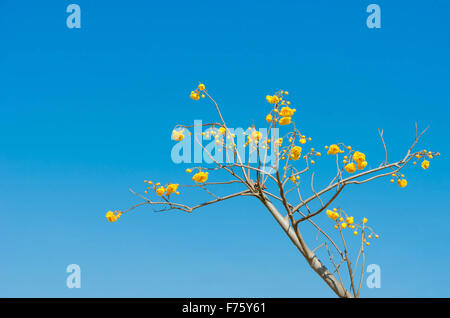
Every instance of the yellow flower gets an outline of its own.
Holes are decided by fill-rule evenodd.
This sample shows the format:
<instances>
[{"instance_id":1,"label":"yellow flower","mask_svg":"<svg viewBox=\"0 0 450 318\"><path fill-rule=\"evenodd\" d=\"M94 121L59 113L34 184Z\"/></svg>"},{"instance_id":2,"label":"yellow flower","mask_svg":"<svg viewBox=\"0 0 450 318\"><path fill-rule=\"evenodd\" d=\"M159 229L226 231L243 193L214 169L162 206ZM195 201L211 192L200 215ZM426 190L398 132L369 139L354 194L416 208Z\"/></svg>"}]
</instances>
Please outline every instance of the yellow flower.
<instances>
[{"instance_id":1,"label":"yellow flower","mask_svg":"<svg viewBox=\"0 0 450 318\"><path fill-rule=\"evenodd\" d=\"M275 142L279 145L281 145L283 142L283 138L280 138Z\"/></svg>"},{"instance_id":2,"label":"yellow flower","mask_svg":"<svg viewBox=\"0 0 450 318\"><path fill-rule=\"evenodd\" d=\"M360 170L364 169L367 165L367 162L365 161L361 162L363 163L358 163L357 168Z\"/></svg>"},{"instance_id":3,"label":"yellow flower","mask_svg":"<svg viewBox=\"0 0 450 318\"><path fill-rule=\"evenodd\" d=\"M267 94L266 99L270 104L277 104L279 102L279 98L275 95L271 96L272 95L268 95Z\"/></svg>"},{"instance_id":4,"label":"yellow flower","mask_svg":"<svg viewBox=\"0 0 450 318\"><path fill-rule=\"evenodd\" d=\"M170 195L171 193L175 193L177 192L178 184L169 184L166 189L166 195Z\"/></svg>"},{"instance_id":5,"label":"yellow flower","mask_svg":"<svg viewBox=\"0 0 450 318\"><path fill-rule=\"evenodd\" d=\"M329 155L333 155L341 152L341 150L338 145L334 144L333 144L328 147L328 150L327 154Z\"/></svg>"},{"instance_id":6,"label":"yellow flower","mask_svg":"<svg viewBox=\"0 0 450 318\"><path fill-rule=\"evenodd\" d=\"M204 183L208 178L208 172L203 172L201 171L197 173L192 177L193 182L194 181L200 183Z\"/></svg>"},{"instance_id":7,"label":"yellow flower","mask_svg":"<svg viewBox=\"0 0 450 318\"><path fill-rule=\"evenodd\" d=\"M326 211L326 212L329 218L333 219L331 220L336 220L339 216L339 214L333 211L329 210Z\"/></svg>"},{"instance_id":8,"label":"yellow flower","mask_svg":"<svg viewBox=\"0 0 450 318\"><path fill-rule=\"evenodd\" d=\"M428 169L429 165L429 161L427 160L423 160L421 165L423 169Z\"/></svg>"},{"instance_id":9,"label":"yellow flower","mask_svg":"<svg viewBox=\"0 0 450 318\"><path fill-rule=\"evenodd\" d=\"M405 179L398 179L398 185L402 188L406 187L407 185L407 180Z\"/></svg>"},{"instance_id":10,"label":"yellow flower","mask_svg":"<svg viewBox=\"0 0 450 318\"><path fill-rule=\"evenodd\" d=\"M343 222L342 224L341 222L341 226L344 230L347 226L347 223Z\"/></svg>"},{"instance_id":11,"label":"yellow flower","mask_svg":"<svg viewBox=\"0 0 450 318\"><path fill-rule=\"evenodd\" d=\"M121 215L121 212L115 212L109 211L106 213L106 217L109 222L116 222Z\"/></svg>"},{"instance_id":12,"label":"yellow flower","mask_svg":"<svg viewBox=\"0 0 450 318\"><path fill-rule=\"evenodd\" d=\"M201 83L198 85L198 89L201 91L205 90L205 85Z\"/></svg>"},{"instance_id":13,"label":"yellow flower","mask_svg":"<svg viewBox=\"0 0 450 318\"><path fill-rule=\"evenodd\" d=\"M289 117L283 117L279 120L279 124L281 125L285 125L290 124L291 120L291 118Z\"/></svg>"},{"instance_id":14,"label":"yellow flower","mask_svg":"<svg viewBox=\"0 0 450 318\"><path fill-rule=\"evenodd\" d=\"M165 188L161 186L157 189L156 188L156 193L159 197L160 196L164 195L165 191Z\"/></svg>"},{"instance_id":15,"label":"yellow flower","mask_svg":"<svg viewBox=\"0 0 450 318\"><path fill-rule=\"evenodd\" d=\"M187 174L188 173L191 173L192 171L192 170L188 168L189 169L186 169Z\"/></svg>"},{"instance_id":16,"label":"yellow flower","mask_svg":"<svg viewBox=\"0 0 450 318\"><path fill-rule=\"evenodd\" d=\"M179 131L175 131L175 129L172 133L172 140L179 141L183 140L184 138L184 134L181 132Z\"/></svg>"},{"instance_id":17,"label":"yellow flower","mask_svg":"<svg viewBox=\"0 0 450 318\"><path fill-rule=\"evenodd\" d=\"M226 133L226 131L225 127L220 127L218 131L220 135L222 135Z\"/></svg>"},{"instance_id":18,"label":"yellow flower","mask_svg":"<svg viewBox=\"0 0 450 318\"><path fill-rule=\"evenodd\" d=\"M306 143L306 139L304 138L302 138L298 141L302 144L305 144Z\"/></svg>"},{"instance_id":19,"label":"yellow flower","mask_svg":"<svg viewBox=\"0 0 450 318\"><path fill-rule=\"evenodd\" d=\"M290 179L291 182L296 183L296 179L295 176L291 176Z\"/></svg>"},{"instance_id":20,"label":"yellow flower","mask_svg":"<svg viewBox=\"0 0 450 318\"><path fill-rule=\"evenodd\" d=\"M109 222L115 222L117 219L113 212L112 211L108 211L106 214L106 217Z\"/></svg>"},{"instance_id":21,"label":"yellow flower","mask_svg":"<svg viewBox=\"0 0 450 318\"><path fill-rule=\"evenodd\" d=\"M257 143L261 138L262 137L262 133L258 131L254 130L256 131L253 131L249 137L249 138Z\"/></svg>"},{"instance_id":22,"label":"yellow flower","mask_svg":"<svg viewBox=\"0 0 450 318\"><path fill-rule=\"evenodd\" d=\"M353 160L359 164L362 164L365 160L365 154L361 153L362 152L355 151L353 155Z\"/></svg>"},{"instance_id":23,"label":"yellow flower","mask_svg":"<svg viewBox=\"0 0 450 318\"><path fill-rule=\"evenodd\" d=\"M273 116L270 114L269 113L266 117L267 124L268 123L269 123L273 120Z\"/></svg>"},{"instance_id":24,"label":"yellow flower","mask_svg":"<svg viewBox=\"0 0 450 318\"><path fill-rule=\"evenodd\" d=\"M367 218L364 217L362 222L365 223L367 223L368 219L367 221Z\"/></svg>"},{"instance_id":25,"label":"yellow flower","mask_svg":"<svg viewBox=\"0 0 450 318\"><path fill-rule=\"evenodd\" d=\"M194 91L191 91L190 96L191 99L195 100L199 100L200 97L199 94Z\"/></svg>"},{"instance_id":26,"label":"yellow flower","mask_svg":"<svg viewBox=\"0 0 450 318\"><path fill-rule=\"evenodd\" d=\"M354 173L356 171L356 167L354 163L350 163L348 164L343 168L349 173Z\"/></svg>"},{"instance_id":27,"label":"yellow flower","mask_svg":"<svg viewBox=\"0 0 450 318\"><path fill-rule=\"evenodd\" d=\"M298 160L300 158L302 149L300 146L294 146L290 151L290 155L293 160Z\"/></svg>"},{"instance_id":28,"label":"yellow flower","mask_svg":"<svg viewBox=\"0 0 450 318\"><path fill-rule=\"evenodd\" d=\"M293 115L296 110L290 108L286 106L282 108L281 107L280 116L285 117L289 117L293 116Z\"/></svg>"},{"instance_id":29,"label":"yellow flower","mask_svg":"<svg viewBox=\"0 0 450 318\"><path fill-rule=\"evenodd\" d=\"M353 217L347 217L346 220L346 222L350 225L354 223L354 221Z\"/></svg>"}]
</instances>

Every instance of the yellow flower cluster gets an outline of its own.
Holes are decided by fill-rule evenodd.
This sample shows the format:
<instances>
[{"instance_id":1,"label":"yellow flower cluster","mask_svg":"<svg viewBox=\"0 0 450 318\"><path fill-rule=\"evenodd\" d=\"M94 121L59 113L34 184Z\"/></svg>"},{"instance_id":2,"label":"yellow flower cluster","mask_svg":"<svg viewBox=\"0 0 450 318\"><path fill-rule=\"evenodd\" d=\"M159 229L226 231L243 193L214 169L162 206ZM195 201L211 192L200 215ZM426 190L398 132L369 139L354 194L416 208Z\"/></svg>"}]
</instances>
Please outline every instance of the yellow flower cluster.
<instances>
[{"instance_id":1,"label":"yellow flower cluster","mask_svg":"<svg viewBox=\"0 0 450 318\"><path fill-rule=\"evenodd\" d=\"M179 195L178 188L179 184L170 183L165 186L166 187L162 186L158 181L158 183L154 183L151 181L144 180L146 181L143 181L149 185L145 191L143 193L148 194L148 190L153 189L158 196L162 196L164 195L169 196L173 193Z\"/></svg>"},{"instance_id":2,"label":"yellow flower cluster","mask_svg":"<svg viewBox=\"0 0 450 318\"><path fill-rule=\"evenodd\" d=\"M278 122L280 126L281 125L287 125L291 123L291 117L281 117Z\"/></svg>"},{"instance_id":3,"label":"yellow flower cluster","mask_svg":"<svg viewBox=\"0 0 450 318\"><path fill-rule=\"evenodd\" d=\"M281 117L292 117L294 114L296 110L294 109L289 108L291 107L286 106L284 107L282 107L279 113Z\"/></svg>"},{"instance_id":4,"label":"yellow flower cluster","mask_svg":"<svg viewBox=\"0 0 450 318\"><path fill-rule=\"evenodd\" d=\"M199 100L200 98L199 92L198 94L196 91L191 91L190 96L191 99L195 100Z\"/></svg>"},{"instance_id":5,"label":"yellow flower cluster","mask_svg":"<svg viewBox=\"0 0 450 318\"><path fill-rule=\"evenodd\" d=\"M161 186L155 190L157 195L159 196L163 196L165 192L165 188L162 186Z\"/></svg>"},{"instance_id":6,"label":"yellow flower cluster","mask_svg":"<svg viewBox=\"0 0 450 318\"><path fill-rule=\"evenodd\" d=\"M116 222L120 217L122 213L123 212L117 211L109 211L106 213L106 217L109 222Z\"/></svg>"},{"instance_id":7,"label":"yellow flower cluster","mask_svg":"<svg viewBox=\"0 0 450 318\"><path fill-rule=\"evenodd\" d=\"M405 179L398 179L398 185L402 188L406 187L407 185L407 180Z\"/></svg>"},{"instance_id":8,"label":"yellow flower cluster","mask_svg":"<svg viewBox=\"0 0 450 318\"><path fill-rule=\"evenodd\" d=\"M338 145L334 144L333 144L329 146L325 146L325 149L329 149L328 150L327 154L329 155L333 155L336 154L341 153L344 151L340 149Z\"/></svg>"},{"instance_id":9,"label":"yellow flower cluster","mask_svg":"<svg viewBox=\"0 0 450 318\"><path fill-rule=\"evenodd\" d=\"M291 182L295 183L293 184L297 183L297 182L300 178L300 176L298 175L291 175L289 178Z\"/></svg>"},{"instance_id":10,"label":"yellow flower cluster","mask_svg":"<svg viewBox=\"0 0 450 318\"><path fill-rule=\"evenodd\" d=\"M250 136L248 136L248 139L254 141L256 143L260 142L259 141L262 137L262 133L259 131L255 130L251 132Z\"/></svg>"},{"instance_id":11,"label":"yellow flower cluster","mask_svg":"<svg viewBox=\"0 0 450 318\"><path fill-rule=\"evenodd\" d=\"M336 222L334 226L335 229L340 229L342 230L348 228L354 230L353 234L358 236L358 229L361 229L364 236L366 231L368 231L371 233L366 237L370 239L373 235L375 238L379 238L379 235L374 233L372 229L366 226L368 220L364 217L360 223L355 223L353 216L346 215L345 211L335 208L332 210L326 209L326 213L329 218ZM365 235L362 240L367 246L371 244L366 241Z\"/></svg>"},{"instance_id":12,"label":"yellow flower cluster","mask_svg":"<svg viewBox=\"0 0 450 318\"><path fill-rule=\"evenodd\" d=\"M192 180L199 183L203 183L207 181L209 173L207 172L201 171L200 168L195 168L199 170L198 171L192 178ZM186 171L187 173L191 173L193 170L188 168Z\"/></svg>"},{"instance_id":13,"label":"yellow flower cluster","mask_svg":"<svg viewBox=\"0 0 450 318\"><path fill-rule=\"evenodd\" d=\"M365 154L357 151L355 151L352 156L353 160L357 163L357 167L353 162L348 163L344 168L347 172L352 173L356 172L356 167L358 170L362 170L367 166L367 162L365 159ZM348 162L348 158L346 155L344 158L344 164Z\"/></svg>"},{"instance_id":14,"label":"yellow flower cluster","mask_svg":"<svg viewBox=\"0 0 450 318\"><path fill-rule=\"evenodd\" d=\"M202 136L206 139L214 138L217 146L217 151L222 151L224 146L227 150L231 150L236 147L235 140L236 135L235 134L230 132L226 127L222 126L220 126L217 130L214 124L211 127L201 133Z\"/></svg>"},{"instance_id":15,"label":"yellow flower cluster","mask_svg":"<svg viewBox=\"0 0 450 318\"><path fill-rule=\"evenodd\" d=\"M362 152L355 151L353 154L353 160L359 164L363 164L365 161L365 154L361 153Z\"/></svg>"},{"instance_id":16,"label":"yellow flower cluster","mask_svg":"<svg viewBox=\"0 0 450 318\"><path fill-rule=\"evenodd\" d=\"M274 142L279 146L281 146L283 142L283 138L279 138Z\"/></svg>"},{"instance_id":17,"label":"yellow flower cluster","mask_svg":"<svg viewBox=\"0 0 450 318\"><path fill-rule=\"evenodd\" d=\"M201 83L200 83L195 91L191 91L190 96L191 99L195 100L199 100L200 99L200 95L203 99L205 96L202 92L206 91L205 90L205 85Z\"/></svg>"},{"instance_id":18,"label":"yellow flower cluster","mask_svg":"<svg viewBox=\"0 0 450 318\"><path fill-rule=\"evenodd\" d=\"M354 223L354 218L353 216L349 216L343 211L339 209L339 213L337 208L332 209L334 210L327 210L326 212L329 218L333 220L333 221L337 221L337 224L335 226L336 230L339 226L343 229L347 228L348 227L352 229L353 229L357 226Z\"/></svg>"},{"instance_id":19,"label":"yellow flower cluster","mask_svg":"<svg viewBox=\"0 0 450 318\"><path fill-rule=\"evenodd\" d=\"M288 141L290 144L280 151L282 152L281 160L291 160L295 161L300 159L301 156L305 161L309 159L311 164L315 164L315 161L310 159L313 156L321 156L321 153L312 148L302 156L303 148L300 146L295 145L295 141L298 135L300 144L305 144L307 140L311 141L310 137L307 138L298 131L295 131L287 134ZM279 144L281 145L282 139Z\"/></svg>"},{"instance_id":20,"label":"yellow flower cluster","mask_svg":"<svg viewBox=\"0 0 450 318\"><path fill-rule=\"evenodd\" d=\"M172 140L179 141L183 140L184 138L184 129L180 130L173 130L172 133Z\"/></svg>"},{"instance_id":21,"label":"yellow flower cluster","mask_svg":"<svg viewBox=\"0 0 450 318\"><path fill-rule=\"evenodd\" d=\"M294 146L290 151L290 156L292 159L293 160L297 160L299 159L301 155L302 149L300 146Z\"/></svg>"},{"instance_id":22,"label":"yellow flower cluster","mask_svg":"<svg viewBox=\"0 0 450 318\"><path fill-rule=\"evenodd\" d=\"M278 104L280 99L279 98L277 95L268 95L267 94L266 99L270 104Z\"/></svg>"},{"instance_id":23,"label":"yellow flower cluster","mask_svg":"<svg viewBox=\"0 0 450 318\"><path fill-rule=\"evenodd\" d=\"M224 135L226 132L226 128L224 127L220 127L218 131L220 135Z\"/></svg>"},{"instance_id":24,"label":"yellow flower cluster","mask_svg":"<svg viewBox=\"0 0 450 318\"><path fill-rule=\"evenodd\" d=\"M179 184L170 184L166 187L165 191L166 189L166 195L168 196L173 193L177 193L177 191Z\"/></svg>"},{"instance_id":25,"label":"yellow flower cluster","mask_svg":"<svg viewBox=\"0 0 450 318\"><path fill-rule=\"evenodd\" d=\"M244 145L246 148L249 144L253 144L253 148L251 149L256 149L256 145L261 142L262 142L262 149L268 149L269 147L268 143L270 143L270 140L266 138L263 138L263 134L259 131L257 130L253 127L248 127L248 133L245 132L242 134L247 135L247 141Z\"/></svg>"},{"instance_id":26,"label":"yellow flower cluster","mask_svg":"<svg viewBox=\"0 0 450 318\"><path fill-rule=\"evenodd\" d=\"M273 110L274 114L270 113L266 116L266 120L269 124L271 122L277 123L277 121L279 125L287 125L291 123L291 118L297 109L293 109L288 106L282 106L285 105L290 105L290 102L286 100L286 96L289 92L280 90L274 95L266 95L266 99L269 103L275 105Z\"/></svg>"},{"instance_id":27,"label":"yellow flower cluster","mask_svg":"<svg viewBox=\"0 0 450 318\"><path fill-rule=\"evenodd\" d=\"M329 218L331 218L333 221L339 218L340 214L339 216L339 213L336 212L337 209L332 210L334 211L331 210L327 210L326 212Z\"/></svg>"},{"instance_id":28,"label":"yellow flower cluster","mask_svg":"<svg viewBox=\"0 0 450 318\"><path fill-rule=\"evenodd\" d=\"M397 178L397 183L399 187L403 188L407 186L407 180L403 177L405 177L403 174L393 173L392 174L393 179L390 180L391 183L394 183L394 178Z\"/></svg>"},{"instance_id":29,"label":"yellow flower cluster","mask_svg":"<svg viewBox=\"0 0 450 318\"><path fill-rule=\"evenodd\" d=\"M356 165L354 163L350 163L348 164L343 168L349 173L354 173L356 170Z\"/></svg>"},{"instance_id":30,"label":"yellow flower cluster","mask_svg":"<svg viewBox=\"0 0 450 318\"><path fill-rule=\"evenodd\" d=\"M208 172L198 171L192 178L192 180L198 183L203 183L207 181L208 177Z\"/></svg>"},{"instance_id":31,"label":"yellow flower cluster","mask_svg":"<svg viewBox=\"0 0 450 318\"><path fill-rule=\"evenodd\" d=\"M427 159L432 159L435 157L440 156L440 152L435 152L424 150L415 154L415 158L419 160L422 160L421 165L421 166L424 170L428 169L430 165L430 161ZM394 183L396 178L399 187L403 188L407 186L407 180L406 180L404 175L397 172L393 172L395 173L392 173L392 177L390 180L391 183ZM418 161L414 161L413 164L416 165Z\"/></svg>"},{"instance_id":32,"label":"yellow flower cluster","mask_svg":"<svg viewBox=\"0 0 450 318\"><path fill-rule=\"evenodd\" d=\"M425 170L429 168L430 163L428 159L432 159L437 156L441 156L439 152L433 152L425 150L422 151L415 155L416 159L421 160L422 160L421 167ZM414 161L413 164L416 165L418 161Z\"/></svg>"},{"instance_id":33,"label":"yellow flower cluster","mask_svg":"<svg viewBox=\"0 0 450 318\"><path fill-rule=\"evenodd\" d=\"M363 170L367 166L367 162L364 153L357 151L353 151L350 146L346 146L342 144L333 144L329 146L325 146L325 149L328 149L327 154L329 155L333 155L341 153L345 153L344 149L348 150L348 154L344 156L343 162L345 166L344 165L344 170L349 173L353 173L357 170ZM342 146L342 150L341 147L339 147Z\"/></svg>"}]
</instances>

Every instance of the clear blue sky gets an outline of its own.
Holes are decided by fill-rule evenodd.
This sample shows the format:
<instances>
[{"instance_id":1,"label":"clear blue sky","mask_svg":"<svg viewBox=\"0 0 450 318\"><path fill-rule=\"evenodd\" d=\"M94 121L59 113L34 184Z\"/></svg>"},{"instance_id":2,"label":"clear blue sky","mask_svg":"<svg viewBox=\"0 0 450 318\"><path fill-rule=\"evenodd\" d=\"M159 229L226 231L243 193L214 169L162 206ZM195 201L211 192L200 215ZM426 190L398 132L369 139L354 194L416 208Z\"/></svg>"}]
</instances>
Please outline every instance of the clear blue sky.
<instances>
[{"instance_id":1,"label":"clear blue sky","mask_svg":"<svg viewBox=\"0 0 450 318\"><path fill-rule=\"evenodd\" d=\"M269 109L264 96L279 89L287 89L297 109L297 124L311 137L316 148L341 140L365 151L372 166L384 158L376 130L383 127L392 160L401 158L412 140L415 120L420 127L431 126L419 147L442 152L441 158L432 161L429 169L407 168L408 188L401 189L385 180L349 189L337 203L357 217L366 216L383 237L369 248L367 262L382 266L382 289L362 289L365 297L450 297L449 208L449 139L450 9L449 1L377 1L382 11L382 29L372 30L365 26L367 1L140 1L122 2L78 0L82 10L82 28L78 30L66 28L66 1L0 1L0 236L0 297L333 297L331 291L310 269L266 210L255 200L234 200L187 215L178 213L156 214L144 207L110 225L103 216L108 209L123 209L138 201L128 191L129 186L142 191L144 179L187 182L186 165L174 165L170 160L170 132L175 123L192 123L194 119L218 120L210 104L189 100L188 93L201 80L220 103L231 126L247 126L251 118L261 122ZM67 264L78 263L82 270L82 289L68 289L65 284Z\"/></svg>"}]
</instances>

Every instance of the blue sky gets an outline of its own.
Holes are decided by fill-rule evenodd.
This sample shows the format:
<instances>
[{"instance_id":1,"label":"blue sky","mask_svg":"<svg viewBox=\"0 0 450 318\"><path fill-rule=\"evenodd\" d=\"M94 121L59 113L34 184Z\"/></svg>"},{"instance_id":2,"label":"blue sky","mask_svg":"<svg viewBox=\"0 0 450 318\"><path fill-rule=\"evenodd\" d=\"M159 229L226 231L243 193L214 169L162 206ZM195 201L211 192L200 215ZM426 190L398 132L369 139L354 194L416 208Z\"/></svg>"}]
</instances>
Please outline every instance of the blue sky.
<instances>
[{"instance_id":1,"label":"blue sky","mask_svg":"<svg viewBox=\"0 0 450 318\"><path fill-rule=\"evenodd\" d=\"M449 204L448 122L450 57L448 1L377 1L381 8L382 29L368 29L365 24L368 1L221 1L169 2L135 1L124 4L108 1L75 1L82 9L82 29L66 28L66 6L71 2L59 1L0 1L0 135L0 232L4 242L0 246L0 297L334 297L331 291L309 267L262 205L255 200L243 198L200 210L193 214L155 213L144 207L110 225L103 216L108 209L123 209L138 201L128 191L129 186L142 191L144 179L187 182L186 165L174 165L170 159L170 131L177 123L192 123L194 119L217 120L213 107L204 101L194 102L187 95L202 80L218 101L230 126L245 127L254 119L261 124L269 108L264 95L286 88L297 110L297 125L313 139L312 146L317 147L342 140L364 151L373 165L384 158L376 129L383 128L391 160L400 159L412 141L415 120L420 127L431 126L418 147L442 152L441 158L432 161L427 172L413 166L405 170L409 185L403 190L385 180L349 189L336 203L358 217L366 216L382 236L368 251L367 262L381 265L383 283L380 289L363 288L362 297L450 297L450 277L445 270L450 264L448 244ZM78 263L82 271L82 289L66 288L67 264ZM317 221L329 223L325 216Z\"/></svg>"}]
</instances>

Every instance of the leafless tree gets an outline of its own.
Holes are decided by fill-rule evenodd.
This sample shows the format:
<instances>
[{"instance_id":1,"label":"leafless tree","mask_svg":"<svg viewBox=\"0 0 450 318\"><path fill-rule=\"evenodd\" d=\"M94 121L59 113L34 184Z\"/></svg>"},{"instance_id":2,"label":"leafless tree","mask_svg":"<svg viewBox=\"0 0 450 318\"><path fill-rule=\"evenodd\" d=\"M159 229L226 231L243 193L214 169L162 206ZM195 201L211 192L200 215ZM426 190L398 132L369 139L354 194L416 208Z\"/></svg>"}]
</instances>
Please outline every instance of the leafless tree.
<instances>
[{"instance_id":1,"label":"leafless tree","mask_svg":"<svg viewBox=\"0 0 450 318\"><path fill-rule=\"evenodd\" d=\"M190 94L192 99L208 98L214 105L220 118L220 122L201 124L203 133L214 138L220 150L224 149L228 160L220 163L202 144L197 135L193 137L213 164L189 168L188 172L196 173L193 179L195 183L186 185L172 184L162 185L148 181L148 189L142 194L129 189L143 201L124 211L108 212L107 216L110 221L115 221L124 213L128 213L139 206L150 205L161 211L177 210L190 213L200 208L234 198L247 196L257 198L273 217L311 267L338 297L359 297L364 275L366 248L370 244L369 239L379 237L363 218L359 223L341 209L331 208L332 203L342 194L344 189L352 185L362 184L384 177L389 177L392 184L396 178L399 187L405 187L407 183L400 171L409 163L421 161L424 169L428 168L429 160L440 153L423 150L414 151L416 144L427 129L419 133L416 124L415 135L412 143L402 159L392 162L388 162L388 152L383 136L383 131L379 130L380 139L384 149L384 159L377 167L365 170L365 155L341 143L328 146L328 157L335 157L336 165L336 173L325 187L319 190L314 189L314 173L312 167L321 153L312 148L306 151L299 147L309 141L296 127L293 120L295 109L289 107L290 103L287 99L287 92L279 91L274 95L266 97L272 108L266 119L268 123L267 135L263 136L252 126L245 135L247 139L244 145L248 151L248 156L243 157L238 145L234 141L236 137L228 127L218 105L208 93L203 84ZM211 200L193 205L177 202L174 198L180 188L197 188L212 196ZM320 241L317 247L312 249L305 240L303 228L307 223L314 228ZM218 186L223 189L232 184L237 184L243 187L240 191L221 196L214 194L214 188ZM194 125L181 125L174 128L173 139L181 141ZM351 262L347 234L358 237L355 255L357 259ZM226 180L215 182L207 182L208 173L216 175L220 170L228 175ZM317 224L325 218L317 218L324 213L328 215L327 222L334 222L334 230L325 230L326 226ZM328 269L316 254L319 249L326 251L328 266L333 269ZM274 133L279 128L290 130L282 137L276 138ZM309 187L310 197L303 197L304 186ZM269 163L267 159L269 150L276 158ZM255 163L249 160L253 152L257 154ZM158 201L151 199L150 194L157 192ZM303 182L307 177L311 181Z\"/></svg>"}]
</instances>

